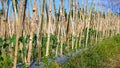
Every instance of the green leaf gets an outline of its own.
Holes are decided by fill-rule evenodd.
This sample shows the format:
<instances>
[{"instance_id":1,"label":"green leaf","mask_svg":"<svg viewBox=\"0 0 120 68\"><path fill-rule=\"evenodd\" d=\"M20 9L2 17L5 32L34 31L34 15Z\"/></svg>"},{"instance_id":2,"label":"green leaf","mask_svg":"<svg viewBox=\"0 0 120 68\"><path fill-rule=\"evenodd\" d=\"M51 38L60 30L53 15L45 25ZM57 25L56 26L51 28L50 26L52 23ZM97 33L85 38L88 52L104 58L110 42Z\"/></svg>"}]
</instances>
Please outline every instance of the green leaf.
<instances>
[{"instance_id":1,"label":"green leaf","mask_svg":"<svg viewBox=\"0 0 120 68\"><path fill-rule=\"evenodd\" d=\"M27 49L25 47L23 50L23 53L26 57L27 55Z\"/></svg>"},{"instance_id":2,"label":"green leaf","mask_svg":"<svg viewBox=\"0 0 120 68\"><path fill-rule=\"evenodd\" d=\"M0 61L3 61L5 59L2 57L0 57Z\"/></svg>"},{"instance_id":3,"label":"green leaf","mask_svg":"<svg viewBox=\"0 0 120 68\"><path fill-rule=\"evenodd\" d=\"M5 49L9 47L9 44L5 43L3 46L4 49L5 47Z\"/></svg>"},{"instance_id":4,"label":"green leaf","mask_svg":"<svg viewBox=\"0 0 120 68\"><path fill-rule=\"evenodd\" d=\"M1 49L0 51L0 57L2 54Z\"/></svg>"},{"instance_id":5,"label":"green leaf","mask_svg":"<svg viewBox=\"0 0 120 68\"><path fill-rule=\"evenodd\" d=\"M27 35L25 41L25 43L28 43L29 41L30 35Z\"/></svg>"},{"instance_id":6,"label":"green leaf","mask_svg":"<svg viewBox=\"0 0 120 68\"><path fill-rule=\"evenodd\" d=\"M22 35L19 39L19 42L23 42L24 38Z\"/></svg>"},{"instance_id":7,"label":"green leaf","mask_svg":"<svg viewBox=\"0 0 120 68\"><path fill-rule=\"evenodd\" d=\"M1 37L0 39L0 47L2 47L3 43L3 39Z\"/></svg>"},{"instance_id":8,"label":"green leaf","mask_svg":"<svg viewBox=\"0 0 120 68\"><path fill-rule=\"evenodd\" d=\"M13 35L11 39L11 42L9 42L15 44L16 42L16 35Z\"/></svg>"},{"instance_id":9,"label":"green leaf","mask_svg":"<svg viewBox=\"0 0 120 68\"><path fill-rule=\"evenodd\" d=\"M37 36L38 35L34 34L32 43L35 44L37 41Z\"/></svg>"}]
</instances>

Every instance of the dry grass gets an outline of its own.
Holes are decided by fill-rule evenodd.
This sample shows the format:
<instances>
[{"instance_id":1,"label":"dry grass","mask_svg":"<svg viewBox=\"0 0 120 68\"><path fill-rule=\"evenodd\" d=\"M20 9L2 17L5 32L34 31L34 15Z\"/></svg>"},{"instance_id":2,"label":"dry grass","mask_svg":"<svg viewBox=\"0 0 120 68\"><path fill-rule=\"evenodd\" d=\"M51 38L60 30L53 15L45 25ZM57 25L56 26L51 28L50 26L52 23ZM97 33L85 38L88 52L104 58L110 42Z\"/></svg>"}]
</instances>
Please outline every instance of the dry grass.
<instances>
[{"instance_id":1,"label":"dry grass","mask_svg":"<svg viewBox=\"0 0 120 68\"><path fill-rule=\"evenodd\" d=\"M108 63L109 68L120 68L120 54L116 56L115 57L110 59L109 64Z\"/></svg>"}]
</instances>

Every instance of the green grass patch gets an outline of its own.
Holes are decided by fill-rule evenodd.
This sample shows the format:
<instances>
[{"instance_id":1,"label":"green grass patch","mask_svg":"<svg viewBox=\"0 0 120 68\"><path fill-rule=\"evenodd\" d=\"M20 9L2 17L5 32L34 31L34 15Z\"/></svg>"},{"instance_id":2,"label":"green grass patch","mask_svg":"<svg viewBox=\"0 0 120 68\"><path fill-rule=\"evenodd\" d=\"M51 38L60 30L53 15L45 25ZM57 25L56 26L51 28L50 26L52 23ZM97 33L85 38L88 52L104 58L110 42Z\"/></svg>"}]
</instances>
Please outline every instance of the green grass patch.
<instances>
[{"instance_id":1,"label":"green grass patch","mask_svg":"<svg viewBox=\"0 0 120 68\"><path fill-rule=\"evenodd\" d=\"M105 39L100 42L96 45L93 46L95 47L88 49L90 50L84 51L83 52L68 60L68 62L65 62L67 63L61 65L60 67L63 68L109 68L109 63L110 59L111 59L118 55L119 54L120 54L119 50L120 52L120 35L117 35L111 38Z\"/></svg>"}]
</instances>

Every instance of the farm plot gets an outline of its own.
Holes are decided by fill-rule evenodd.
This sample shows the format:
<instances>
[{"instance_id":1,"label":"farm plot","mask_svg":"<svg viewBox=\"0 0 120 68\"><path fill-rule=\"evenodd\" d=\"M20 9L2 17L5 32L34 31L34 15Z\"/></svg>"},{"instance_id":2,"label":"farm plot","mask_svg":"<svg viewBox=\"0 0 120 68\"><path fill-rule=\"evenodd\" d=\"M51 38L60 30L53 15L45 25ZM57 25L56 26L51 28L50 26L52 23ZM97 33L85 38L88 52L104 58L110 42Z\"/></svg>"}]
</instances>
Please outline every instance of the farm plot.
<instances>
[{"instance_id":1,"label":"farm plot","mask_svg":"<svg viewBox=\"0 0 120 68\"><path fill-rule=\"evenodd\" d=\"M99 6L98 10L95 9L94 2L90 7L88 4L88 0L86 0L86 5L84 4L80 5L77 0L68 0L68 11L65 10L65 4L64 0L60 0L60 4L59 8L56 8L56 4L55 0L44 0L34 0L34 3L33 0L18 0L20 1L14 0L9 0L11 1L5 0L1 0L2 8L0 12L0 68L15 68L20 66L24 68L27 67L29 68L33 65L38 66L42 65L48 68L52 65L59 68L59 64L68 58L72 55L73 56L77 54L83 50L82 54L86 56L86 51L85 53L84 50L85 49L89 51L89 48L93 50L94 46L96 47L96 51L102 50L95 44L98 44L98 42L104 40L102 39L110 38L118 34L120 34L120 15L109 11L109 10L105 12L102 12L100 6ZM106 44L105 48L110 48ZM117 43L114 43L114 45L117 45ZM64 57L61 60L60 57ZM115 42L118 42L116 41L112 40ZM101 52L101 56L103 56ZM9 5L12 4L12 6ZM4 7L8 6L7 7L7 8ZM92 55L95 53L91 54ZM57 62L52 62L55 61Z\"/></svg>"}]
</instances>

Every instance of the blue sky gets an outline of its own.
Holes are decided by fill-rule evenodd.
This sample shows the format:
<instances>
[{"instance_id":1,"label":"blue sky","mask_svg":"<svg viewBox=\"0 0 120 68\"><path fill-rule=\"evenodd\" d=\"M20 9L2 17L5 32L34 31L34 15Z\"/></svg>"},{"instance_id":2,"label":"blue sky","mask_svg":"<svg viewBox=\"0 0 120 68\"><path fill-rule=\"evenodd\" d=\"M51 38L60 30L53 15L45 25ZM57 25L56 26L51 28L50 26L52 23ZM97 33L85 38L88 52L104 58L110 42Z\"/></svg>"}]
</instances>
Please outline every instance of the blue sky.
<instances>
[{"instance_id":1,"label":"blue sky","mask_svg":"<svg viewBox=\"0 0 120 68\"><path fill-rule=\"evenodd\" d=\"M97 5L99 4L102 5L104 7L104 9L100 9L106 11L109 8L115 12L119 12L119 9L118 8L120 8L120 0L94 0L94 4L96 4L96 10L98 6ZM64 0L65 8L68 11L68 0ZM55 0L55 3L56 3L56 7L58 10L60 3L59 0ZM88 0L88 5L90 5L92 3L92 0ZM77 0L79 2L80 5L80 7L82 3L83 3L82 0ZM38 0L38 6L40 6L40 0ZM0 9L2 8L2 6L0 1ZM86 4L86 0L83 0L85 5ZM31 5L30 3L30 0L28 0L28 3ZM32 1L32 6L34 2L33 2L34 0L31 0ZM47 0L48 3L49 4L49 0ZM40 10L40 8L38 8ZM30 7L31 8L31 6ZM10 1L10 0L9 0ZM11 5L10 5L11 6ZM31 10L31 9L30 9ZM32 12L31 13L32 13Z\"/></svg>"},{"instance_id":2,"label":"blue sky","mask_svg":"<svg viewBox=\"0 0 120 68\"><path fill-rule=\"evenodd\" d=\"M0 10L1 9L2 9L1 5L2 6L0 1Z\"/></svg>"}]
</instances>

